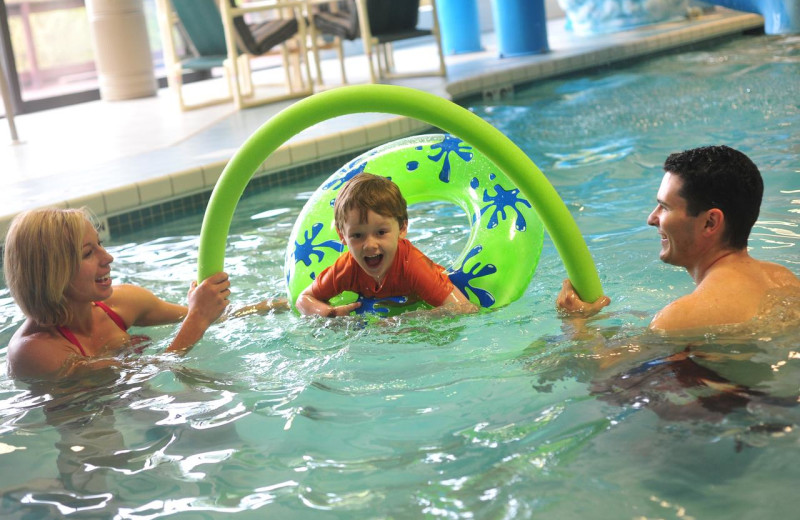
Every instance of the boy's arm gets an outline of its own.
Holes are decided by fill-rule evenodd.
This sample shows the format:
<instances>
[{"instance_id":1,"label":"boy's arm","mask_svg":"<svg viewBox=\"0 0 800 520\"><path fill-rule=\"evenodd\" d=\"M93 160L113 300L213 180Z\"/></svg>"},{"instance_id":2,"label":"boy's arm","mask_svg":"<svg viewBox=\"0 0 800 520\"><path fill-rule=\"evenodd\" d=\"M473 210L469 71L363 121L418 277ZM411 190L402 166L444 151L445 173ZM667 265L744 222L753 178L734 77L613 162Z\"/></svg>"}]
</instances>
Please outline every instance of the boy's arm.
<instances>
[{"instance_id":1,"label":"boy's arm","mask_svg":"<svg viewBox=\"0 0 800 520\"><path fill-rule=\"evenodd\" d=\"M451 314L466 314L478 312L479 308L468 299L461 290L454 286L454 289L439 308Z\"/></svg>"},{"instance_id":2,"label":"boy's arm","mask_svg":"<svg viewBox=\"0 0 800 520\"><path fill-rule=\"evenodd\" d=\"M346 316L361 305L359 302L338 306L333 306L314 297L310 285L298 297L295 305L300 313L306 315L318 315L326 317Z\"/></svg>"},{"instance_id":3,"label":"boy's arm","mask_svg":"<svg viewBox=\"0 0 800 520\"><path fill-rule=\"evenodd\" d=\"M254 304L251 304L234 310L228 313L221 318L226 319L230 319L248 316L254 314L264 315L274 311L281 311L290 309L288 302L285 298L270 298Z\"/></svg>"}]
</instances>

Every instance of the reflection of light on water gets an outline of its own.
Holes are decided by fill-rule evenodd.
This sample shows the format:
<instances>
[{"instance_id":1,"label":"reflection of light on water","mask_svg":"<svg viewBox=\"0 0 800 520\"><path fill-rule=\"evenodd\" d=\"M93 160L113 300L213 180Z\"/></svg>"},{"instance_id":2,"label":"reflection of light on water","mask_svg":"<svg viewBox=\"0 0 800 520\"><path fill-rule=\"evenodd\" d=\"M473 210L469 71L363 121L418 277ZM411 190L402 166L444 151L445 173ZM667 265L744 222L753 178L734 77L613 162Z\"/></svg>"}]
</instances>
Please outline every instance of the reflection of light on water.
<instances>
[{"instance_id":1,"label":"reflection of light on water","mask_svg":"<svg viewBox=\"0 0 800 520\"><path fill-rule=\"evenodd\" d=\"M633 143L629 140L625 140L601 146L579 150L569 153L546 153L546 156L553 158L555 160L554 165L557 168L567 169L606 163L623 159L634 152L634 148Z\"/></svg>"},{"instance_id":2,"label":"reflection of light on water","mask_svg":"<svg viewBox=\"0 0 800 520\"><path fill-rule=\"evenodd\" d=\"M668 56L623 72L589 74L536 85L537 99L529 106L522 92L511 105L477 110L518 143L551 180L583 231L613 305L608 315L589 324L612 349L568 339L552 306L565 270L547 237L539 268L526 294L508 307L467 317L412 322L382 327L357 320L307 319L288 312L217 323L187 356L168 361L160 353L175 327L148 329L157 343L146 352L163 364L127 367L128 375L95 397L89 393L67 404L87 421L67 446L79 476L106 476L114 509L91 497L92 489L64 492L36 479L54 472L56 431L40 419L47 398L30 395L0 375L0 411L3 427L3 461L17 471L0 473L4 502L18 517L24 508L49 507L54 515L86 508L101 516L151 518L174 515L228 518L231 513L263 509L251 516L306 517L321 509L349 518L440 516L450 518L586 517L576 504L591 504L598 520L631 516L625 505L635 503L642 518L731 516L752 497L776 492L788 481L786 467L797 467L796 430L798 408L776 407L772 396L796 400L800 361L795 333L771 329L729 344L709 336L696 339L699 349L719 356L695 359L729 379L767 393L715 425L702 419L678 423L655 416L665 405L678 419L691 396L665 363L646 364L687 346L641 334L655 311L694 287L684 270L659 262L657 233L643 222L653 203L665 155L703 141L738 143L764 168L766 186L789 186L796 167L784 133L797 123L796 109L790 107L776 124L783 134L764 136L745 112L759 120L796 94L796 82L774 81L769 66L750 67L747 98L740 83L726 80L728 67L740 70L786 50L775 44L757 56L741 58L740 49L691 53L673 69ZM244 199L238 207L226 250L225 269L233 276L235 307L284 292L283 261L292 222L321 179L312 180ZM185 301L187 285L195 274L199 216L126 237L112 249L116 279L142 284L168 300ZM766 202L751 245L757 258L797 266L800 190L784 190ZM451 263L470 233L463 211L448 203L428 203L412 207L411 240L441 264ZM106 402L126 443L111 446L116 457L99 463L90 452L106 426L81 408ZM6 342L22 318L5 289L0 289L0 333ZM608 378L623 395L614 402L599 401L587 387ZM796 315L797 300L779 300L774 322L786 322ZM652 389L639 385L624 392L641 365ZM792 517L778 505L763 516ZM12 459L30 462L32 452L43 460L17 468ZM744 452L734 453L733 439L743 437ZM752 355L752 359L725 357L734 350ZM0 350L0 373L5 371L5 351ZM789 442L778 443L774 431L784 434ZM714 389L697 384L706 397ZM682 490L703 489L702 497Z\"/></svg>"}]
</instances>

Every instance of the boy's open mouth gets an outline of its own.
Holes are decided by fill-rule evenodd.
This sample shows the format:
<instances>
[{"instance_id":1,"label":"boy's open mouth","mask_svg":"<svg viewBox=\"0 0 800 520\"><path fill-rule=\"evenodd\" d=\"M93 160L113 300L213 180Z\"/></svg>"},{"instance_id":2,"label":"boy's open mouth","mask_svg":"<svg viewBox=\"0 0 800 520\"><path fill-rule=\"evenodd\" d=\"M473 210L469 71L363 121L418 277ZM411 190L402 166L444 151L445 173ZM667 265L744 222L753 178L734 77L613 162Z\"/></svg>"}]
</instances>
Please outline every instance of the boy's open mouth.
<instances>
[{"instance_id":1,"label":"boy's open mouth","mask_svg":"<svg viewBox=\"0 0 800 520\"><path fill-rule=\"evenodd\" d=\"M364 260L367 266L373 268L378 266L381 262L383 258L383 254L377 254L379 255L370 256L366 256L365 255Z\"/></svg>"}]
</instances>

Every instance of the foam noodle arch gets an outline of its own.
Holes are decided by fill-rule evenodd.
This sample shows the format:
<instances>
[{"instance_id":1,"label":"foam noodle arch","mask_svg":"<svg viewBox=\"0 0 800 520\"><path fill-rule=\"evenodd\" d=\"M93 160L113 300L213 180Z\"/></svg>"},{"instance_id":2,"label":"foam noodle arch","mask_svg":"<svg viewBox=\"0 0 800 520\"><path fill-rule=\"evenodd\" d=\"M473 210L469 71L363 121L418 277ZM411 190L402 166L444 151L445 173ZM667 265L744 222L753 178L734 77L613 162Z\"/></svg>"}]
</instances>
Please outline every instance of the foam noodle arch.
<instances>
[{"instance_id":1,"label":"foam noodle arch","mask_svg":"<svg viewBox=\"0 0 800 520\"><path fill-rule=\"evenodd\" d=\"M441 97L411 88L387 85L358 85L342 87L313 95L298 102L278 113L253 133L227 164L211 195L202 223L198 256L198 282L223 269L225 248L234 211L249 180L266 158L288 139L314 124L343 115L370 112L397 114L418 119L459 137L482 153L510 178L533 205L552 240L564 264L569 278L583 300L593 302L604 294L595 265L577 226L568 209L544 175L526 154L496 128L468 110Z\"/></svg>"}]
</instances>

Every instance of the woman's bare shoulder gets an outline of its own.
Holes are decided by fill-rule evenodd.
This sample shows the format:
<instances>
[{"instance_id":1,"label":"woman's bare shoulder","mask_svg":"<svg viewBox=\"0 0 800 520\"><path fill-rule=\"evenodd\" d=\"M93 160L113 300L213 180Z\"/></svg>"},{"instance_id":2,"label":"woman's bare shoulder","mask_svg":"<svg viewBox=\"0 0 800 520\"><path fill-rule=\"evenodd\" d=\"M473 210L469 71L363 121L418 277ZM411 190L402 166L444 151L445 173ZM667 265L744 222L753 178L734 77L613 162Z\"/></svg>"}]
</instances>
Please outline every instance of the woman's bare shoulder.
<instances>
[{"instance_id":1,"label":"woman's bare shoulder","mask_svg":"<svg viewBox=\"0 0 800 520\"><path fill-rule=\"evenodd\" d=\"M44 379L54 377L61 373L68 364L70 360L78 357L72 345L64 338L50 330L24 326L13 337L8 346L8 372L11 377L25 379Z\"/></svg>"}]
</instances>

